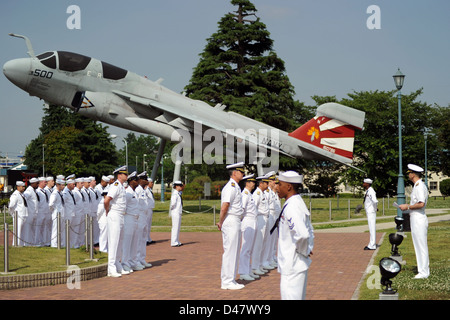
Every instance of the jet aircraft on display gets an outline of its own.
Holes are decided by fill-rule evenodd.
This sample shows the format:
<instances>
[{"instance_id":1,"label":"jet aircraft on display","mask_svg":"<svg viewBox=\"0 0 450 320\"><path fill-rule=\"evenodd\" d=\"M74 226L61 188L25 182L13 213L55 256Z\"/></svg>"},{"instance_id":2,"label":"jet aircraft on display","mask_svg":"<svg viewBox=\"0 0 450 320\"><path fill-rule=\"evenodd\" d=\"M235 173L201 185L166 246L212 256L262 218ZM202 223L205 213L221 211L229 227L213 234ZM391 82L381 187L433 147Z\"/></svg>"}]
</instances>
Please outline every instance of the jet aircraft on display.
<instances>
[{"instance_id":1,"label":"jet aircraft on display","mask_svg":"<svg viewBox=\"0 0 450 320\"><path fill-rule=\"evenodd\" d=\"M355 129L363 130L365 113L336 103L327 103L318 107L314 118L290 133L275 128L237 113L225 111L226 106L219 104L213 107L203 101L195 100L161 86L161 79L154 82L145 77L102 61L81 54L64 51L49 51L36 56L28 38L21 35L9 34L15 37L23 38L26 42L29 57L10 60L3 65L3 73L14 84L31 95L44 100L46 104L64 106L72 109L87 117L115 126L133 131L160 137L161 141L152 174L154 179L164 150L165 142L186 143L190 146L198 147L195 141L202 141L200 148L205 149L205 138L203 134L212 129L221 134L225 140L231 138L236 142L244 143L246 150L264 150L289 156L295 158L301 158L332 161L352 167L353 150ZM178 180L181 161L177 161L174 180ZM262 175L263 168L258 165L258 173ZM184 133L189 133L190 141L186 141L188 135ZM233 149L231 153L239 153ZM230 145L229 140L224 145Z\"/></svg>"}]
</instances>

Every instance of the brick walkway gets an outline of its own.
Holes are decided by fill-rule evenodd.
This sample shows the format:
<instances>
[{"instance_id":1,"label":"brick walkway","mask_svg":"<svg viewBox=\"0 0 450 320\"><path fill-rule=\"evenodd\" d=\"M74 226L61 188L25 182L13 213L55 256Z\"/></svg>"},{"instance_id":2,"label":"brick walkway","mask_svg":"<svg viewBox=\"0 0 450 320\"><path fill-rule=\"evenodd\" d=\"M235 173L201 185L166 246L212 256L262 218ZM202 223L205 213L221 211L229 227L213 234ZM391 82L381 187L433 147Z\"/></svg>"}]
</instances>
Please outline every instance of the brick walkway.
<instances>
[{"instance_id":1,"label":"brick walkway","mask_svg":"<svg viewBox=\"0 0 450 320\"><path fill-rule=\"evenodd\" d=\"M102 278L81 282L81 289L68 289L66 285L0 291L0 299L55 300L139 300L143 299L158 300L280 300L279 285L280 277L276 269L252 282L238 281L247 285L243 290L233 291L220 289L220 277L222 246L222 240L220 232L182 232L179 240L185 244L177 248L170 247L170 233L160 232L152 232L152 238L157 242L147 247L147 261L152 263L154 267L117 278ZM368 233L319 233L315 234L315 247L312 258L313 261L308 276L307 300L350 300L374 252L362 250L368 242ZM378 232L377 243L382 234Z\"/></svg>"}]
</instances>

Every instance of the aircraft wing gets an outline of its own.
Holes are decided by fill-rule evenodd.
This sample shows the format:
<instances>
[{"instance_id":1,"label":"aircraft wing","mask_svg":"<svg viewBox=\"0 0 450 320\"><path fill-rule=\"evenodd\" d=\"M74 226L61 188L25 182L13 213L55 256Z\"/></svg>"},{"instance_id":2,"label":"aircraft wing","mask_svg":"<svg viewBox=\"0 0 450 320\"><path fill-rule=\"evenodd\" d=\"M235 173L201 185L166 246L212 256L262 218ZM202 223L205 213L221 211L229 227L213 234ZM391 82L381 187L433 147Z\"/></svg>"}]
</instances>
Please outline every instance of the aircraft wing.
<instances>
[{"instance_id":1,"label":"aircraft wing","mask_svg":"<svg viewBox=\"0 0 450 320\"><path fill-rule=\"evenodd\" d=\"M280 153L287 156L291 157L293 156L278 148L272 147L272 146L260 143L257 139L251 139L247 136L239 134L238 130L226 130L232 128L226 128L219 124L206 119L198 117L195 113L184 108L175 107L152 99L117 90L113 90L112 92L121 98L127 101L154 108L164 112L165 113L169 113L171 117L164 115L160 116L166 121L167 124L181 129L188 130L194 128L193 123L195 122L200 123L205 127L214 129L219 131L226 135L233 135L236 139L240 139L256 146L276 152ZM137 126L141 126L145 125L145 119L137 118L127 118L127 120ZM220 105L219 110L224 109Z\"/></svg>"}]
</instances>

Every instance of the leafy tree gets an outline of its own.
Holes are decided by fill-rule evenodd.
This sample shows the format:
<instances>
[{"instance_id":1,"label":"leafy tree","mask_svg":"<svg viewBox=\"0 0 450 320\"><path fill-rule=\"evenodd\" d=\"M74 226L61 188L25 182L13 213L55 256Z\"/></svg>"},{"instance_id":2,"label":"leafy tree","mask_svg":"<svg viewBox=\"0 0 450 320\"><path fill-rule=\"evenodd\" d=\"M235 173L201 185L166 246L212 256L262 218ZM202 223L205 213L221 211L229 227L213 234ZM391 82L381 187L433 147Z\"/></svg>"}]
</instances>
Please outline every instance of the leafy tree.
<instances>
[{"instance_id":1,"label":"leafy tree","mask_svg":"<svg viewBox=\"0 0 450 320\"><path fill-rule=\"evenodd\" d=\"M440 182L440 190L441 194L445 196L449 196L450 194L450 179L446 179Z\"/></svg>"},{"instance_id":2,"label":"leafy tree","mask_svg":"<svg viewBox=\"0 0 450 320\"><path fill-rule=\"evenodd\" d=\"M95 121L84 117L77 113L71 112L68 108L57 106L49 106L44 112L38 137L32 140L25 150L25 164L32 170L36 172L42 172L43 158L43 146L45 143L45 159L46 175L70 174L75 173L79 176L100 176L106 174L110 174L118 164L116 150L110 139L105 127Z\"/></svg>"}]
</instances>

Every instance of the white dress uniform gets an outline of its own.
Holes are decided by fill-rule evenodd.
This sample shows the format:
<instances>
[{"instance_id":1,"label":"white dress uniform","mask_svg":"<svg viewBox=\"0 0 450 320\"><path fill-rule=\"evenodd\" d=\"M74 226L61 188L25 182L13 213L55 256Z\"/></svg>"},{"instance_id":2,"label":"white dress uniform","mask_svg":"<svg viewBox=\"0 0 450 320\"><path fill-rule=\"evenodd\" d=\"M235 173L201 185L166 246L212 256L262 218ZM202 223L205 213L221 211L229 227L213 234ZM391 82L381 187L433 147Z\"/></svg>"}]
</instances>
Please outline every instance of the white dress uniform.
<instances>
[{"instance_id":1,"label":"white dress uniform","mask_svg":"<svg viewBox=\"0 0 450 320\"><path fill-rule=\"evenodd\" d=\"M95 189L100 195L100 200L97 207L97 218L99 229L99 250L102 252L107 252L107 240L108 236L107 229L107 217L105 213L104 202L104 198L103 194L108 191L109 187L108 183L104 188L101 184L97 184ZM109 183L109 178L103 176L102 179L108 180Z\"/></svg>"},{"instance_id":2,"label":"white dress uniform","mask_svg":"<svg viewBox=\"0 0 450 320\"><path fill-rule=\"evenodd\" d=\"M72 189L72 191L66 186L62 192L64 201L64 217L62 229L66 227L66 221L68 221L71 229L75 216L76 204L76 200ZM71 237L71 232L69 232L69 239L70 243L69 244L65 243L65 239L64 237L63 242L65 246L70 245L68 246L73 246L73 241L74 241ZM71 181L67 181L68 184Z\"/></svg>"},{"instance_id":3,"label":"white dress uniform","mask_svg":"<svg viewBox=\"0 0 450 320\"><path fill-rule=\"evenodd\" d=\"M222 256L221 279L222 288L226 288L228 286L237 284L235 280L237 271L241 236L241 218L244 212L242 205L242 196L239 184L231 178L224 187L221 194L221 203L230 203L229 208L221 229L222 233L223 245L224 252Z\"/></svg>"},{"instance_id":4,"label":"white dress uniform","mask_svg":"<svg viewBox=\"0 0 450 320\"><path fill-rule=\"evenodd\" d=\"M280 290L282 300L305 300L307 277L307 272L311 262L309 255L312 250L314 242L314 237L313 228L310 221L309 212L302 198L298 194L290 197L284 204L278 226L279 230L278 249L278 271L281 275Z\"/></svg>"},{"instance_id":5,"label":"white dress uniform","mask_svg":"<svg viewBox=\"0 0 450 320\"><path fill-rule=\"evenodd\" d=\"M241 275L249 275L252 273L251 266L251 257L253 249L255 237L256 222L257 212L256 208L252 194L249 190L245 188L242 192L242 206L244 211L244 215L241 222L242 244L240 252L239 263L239 268L238 273Z\"/></svg>"},{"instance_id":6,"label":"white dress uniform","mask_svg":"<svg viewBox=\"0 0 450 320\"><path fill-rule=\"evenodd\" d=\"M92 187L87 188L88 195L89 195L91 200L90 205L89 216L92 217L93 239L93 244L99 243L99 227L97 217L97 213L98 205L101 199L102 199L101 195L102 194Z\"/></svg>"},{"instance_id":7,"label":"white dress uniform","mask_svg":"<svg viewBox=\"0 0 450 320\"><path fill-rule=\"evenodd\" d=\"M417 261L418 275L415 277L422 278L426 278L430 275L429 264L429 260L427 240L428 220L425 212L428 196L428 191L426 186L420 178L414 185L410 198L410 206L420 202L425 204L424 208L416 209L410 209L410 219L411 233Z\"/></svg>"},{"instance_id":8,"label":"white dress uniform","mask_svg":"<svg viewBox=\"0 0 450 320\"><path fill-rule=\"evenodd\" d=\"M174 189L171 196L170 211L170 215L172 220L171 237L171 246L178 246L182 244L179 240L179 236L181 224L181 220L182 212L183 205L181 196L181 192L179 192Z\"/></svg>"},{"instance_id":9,"label":"white dress uniform","mask_svg":"<svg viewBox=\"0 0 450 320\"><path fill-rule=\"evenodd\" d=\"M49 194L47 194L43 188L37 187L36 191L39 197L38 206L38 217L36 221L36 225L35 242L38 246L43 246L49 244L48 242L49 238L46 233L50 231L47 225L51 220L51 213L49 207Z\"/></svg>"},{"instance_id":10,"label":"white dress uniform","mask_svg":"<svg viewBox=\"0 0 450 320\"><path fill-rule=\"evenodd\" d=\"M51 212L52 223L51 236L51 247L57 247L58 224L57 215L60 212L60 223L61 223L59 232L61 237L61 247L65 246L65 227L64 220L65 222L64 215L64 199L62 193L55 188L50 196L49 203L49 208Z\"/></svg>"},{"instance_id":11,"label":"white dress uniform","mask_svg":"<svg viewBox=\"0 0 450 320\"><path fill-rule=\"evenodd\" d=\"M124 186L118 181L117 181L110 185L107 196L113 198L110 202L110 209L107 216L108 230L108 274L121 274L123 269L120 260L122 253L123 230L124 222L124 216L126 208L126 198Z\"/></svg>"},{"instance_id":12,"label":"white dress uniform","mask_svg":"<svg viewBox=\"0 0 450 320\"><path fill-rule=\"evenodd\" d=\"M278 235L275 233L270 234L270 232L269 231L270 242L269 251L269 255L267 259L270 265L275 266L276 266L277 256L277 249ZM271 204L269 208L270 214L273 218L273 220L274 224L279 215L281 211L281 202L279 197L277 193L272 190L270 190L270 195L271 193L272 200ZM274 225L269 223L269 229Z\"/></svg>"},{"instance_id":13,"label":"white dress uniform","mask_svg":"<svg viewBox=\"0 0 450 320\"><path fill-rule=\"evenodd\" d=\"M376 249L376 215L378 202L375 190L370 186L366 191L364 198L364 206L367 216L369 229L370 237L369 243L367 247L370 249ZM368 179L364 182L369 181Z\"/></svg>"},{"instance_id":14,"label":"white dress uniform","mask_svg":"<svg viewBox=\"0 0 450 320\"><path fill-rule=\"evenodd\" d=\"M10 201L8 206L10 215L14 217L16 211L18 216L17 222L14 221L14 223L17 223L17 233L18 241L17 246L23 246L27 245L24 239L27 239L27 234L30 233L30 225L26 223L28 216L28 212L27 207L28 205L25 198L23 194L16 189L11 196ZM17 245L16 244L13 237L13 245ZM14 227L15 230L15 224Z\"/></svg>"},{"instance_id":15,"label":"white dress uniform","mask_svg":"<svg viewBox=\"0 0 450 320\"><path fill-rule=\"evenodd\" d=\"M138 228L137 232L138 236L137 249L137 258L139 263L143 266L147 264L145 260L146 258L146 246L148 234L148 219L149 208L147 192L145 190L141 185L138 185L135 190L138 198L140 213L138 221Z\"/></svg>"},{"instance_id":16,"label":"white dress uniform","mask_svg":"<svg viewBox=\"0 0 450 320\"><path fill-rule=\"evenodd\" d=\"M35 226L37 218L38 212L38 197L35 190L31 185L24 191L24 196L27 202L28 216L25 222L26 226L24 227L30 232L24 233L24 240L26 246L35 246Z\"/></svg>"},{"instance_id":17,"label":"white dress uniform","mask_svg":"<svg viewBox=\"0 0 450 320\"><path fill-rule=\"evenodd\" d=\"M261 269L263 262L263 251L265 238L267 241L267 236L269 233L268 223L269 211L269 204L266 193L258 187L253 194L253 198L258 212L256 226L256 233L254 246L252 254L252 267L253 273L258 274L263 274Z\"/></svg>"},{"instance_id":18,"label":"white dress uniform","mask_svg":"<svg viewBox=\"0 0 450 320\"><path fill-rule=\"evenodd\" d=\"M75 198L76 203L75 208L75 214L72 219L70 227L71 232L70 233L70 242L71 247L75 248L79 248L82 244L84 239L84 233L85 207L85 202L84 195L78 187L75 187L72 192Z\"/></svg>"},{"instance_id":19,"label":"white dress uniform","mask_svg":"<svg viewBox=\"0 0 450 320\"><path fill-rule=\"evenodd\" d=\"M152 241L151 236L151 230L152 222L153 210L155 207L155 202L153 193L151 188L148 187L143 190L146 192L148 200L148 204L147 223L147 237L146 241L149 242L151 242Z\"/></svg>"},{"instance_id":20,"label":"white dress uniform","mask_svg":"<svg viewBox=\"0 0 450 320\"><path fill-rule=\"evenodd\" d=\"M122 249L122 258L121 260L123 269L129 272L132 268L134 271L138 264L137 254L138 240L138 223L140 212L140 208L138 196L133 188L129 186L126 190L126 208L124 218L123 236Z\"/></svg>"},{"instance_id":21,"label":"white dress uniform","mask_svg":"<svg viewBox=\"0 0 450 320\"><path fill-rule=\"evenodd\" d=\"M275 211L275 193L269 188L265 189L265 194L268 201L269 208L269 212L268 219L266 225L266 231L265 238L263 244L262 255L261 259L262 263L262 267L265 269L274 269L274 266L271 265L272 260L273 248L274 243L277 236L276 234L270 234L270 226L273 226L280 212L279 210L277 215Z\"/></svg>"}]
</instances>

